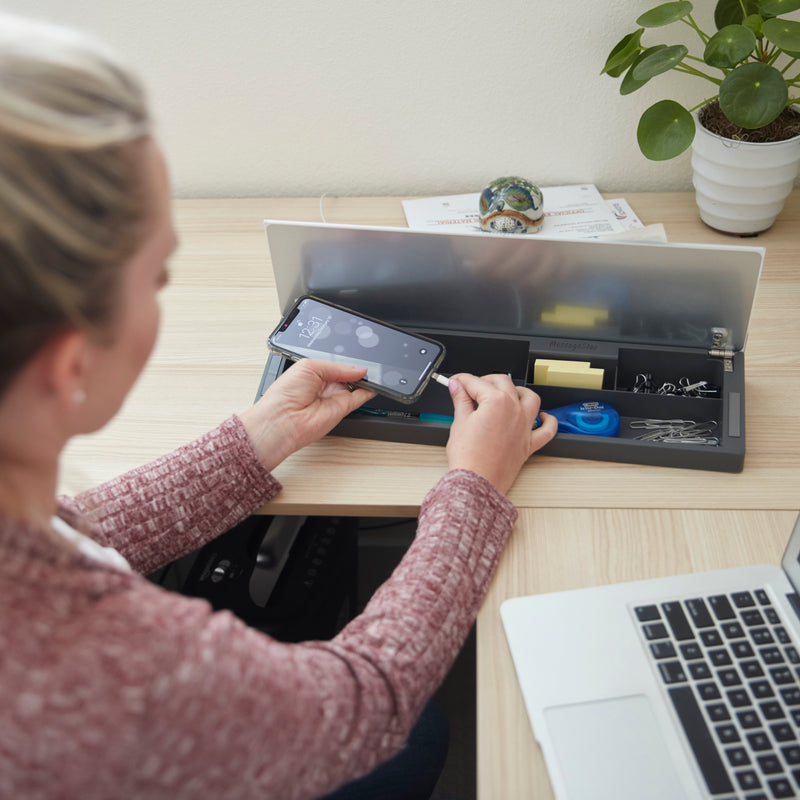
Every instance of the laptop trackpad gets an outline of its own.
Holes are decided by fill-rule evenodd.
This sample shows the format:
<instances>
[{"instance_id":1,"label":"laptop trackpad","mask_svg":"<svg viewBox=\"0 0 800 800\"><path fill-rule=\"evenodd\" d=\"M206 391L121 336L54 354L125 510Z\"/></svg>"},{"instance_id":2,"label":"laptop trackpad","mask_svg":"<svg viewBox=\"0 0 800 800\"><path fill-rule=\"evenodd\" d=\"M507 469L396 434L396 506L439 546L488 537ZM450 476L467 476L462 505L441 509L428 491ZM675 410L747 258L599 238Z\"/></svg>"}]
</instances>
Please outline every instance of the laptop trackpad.
<instances>
[{"instance_id":1,"label":"laptop trackpad","mask_svg":"<svg viewBox=\"0 0 800 800\"><path fill-rule=\"evenodd\" d=\"M657 720L645 695L618 698L546 708L544 714L559 766L570 800L640 800L645 797L649 800L678 800L686 797Z\"/></svg>"}]
</instances>

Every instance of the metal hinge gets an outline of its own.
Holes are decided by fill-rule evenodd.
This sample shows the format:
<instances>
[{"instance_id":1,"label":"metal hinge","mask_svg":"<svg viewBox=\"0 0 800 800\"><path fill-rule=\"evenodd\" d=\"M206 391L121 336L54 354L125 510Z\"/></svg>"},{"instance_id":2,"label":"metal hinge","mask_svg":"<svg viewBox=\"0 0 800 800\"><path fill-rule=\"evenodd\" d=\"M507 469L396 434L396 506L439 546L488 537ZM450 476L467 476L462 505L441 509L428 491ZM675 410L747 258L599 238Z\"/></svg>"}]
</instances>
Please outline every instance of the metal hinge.
<instances>
[{"instance_id":1,"label":"metal hinge","mask_svg":"<svg viewBox=\"0 0 800 800\"><path fill-rule=\"evenodd\" d=\"M733 359L735 351L725 346L728 344L728 330L725 328L711 328L712 338L712 348L708 351L710 356L723 359L723 368L725 372L733 372Z\"/></svg>"}]
</instances>

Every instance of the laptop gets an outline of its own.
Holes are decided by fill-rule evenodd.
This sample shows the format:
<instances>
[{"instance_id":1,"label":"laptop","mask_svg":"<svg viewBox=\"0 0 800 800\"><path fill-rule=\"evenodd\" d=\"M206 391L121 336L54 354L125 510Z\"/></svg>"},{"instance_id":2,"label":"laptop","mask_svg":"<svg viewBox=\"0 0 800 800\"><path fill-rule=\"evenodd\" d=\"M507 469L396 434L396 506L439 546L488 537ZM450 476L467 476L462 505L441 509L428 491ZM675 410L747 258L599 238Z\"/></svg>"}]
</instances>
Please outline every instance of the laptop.
<instances>
[{"instance_id":1,"label":"laptop","mask_svg":"<svg viewBox=\"0 0 800 800\"><path fill-rule=\"evenodd\" d=\"M800 544L799 515L779 568L761 565L509 599L501 607L502 621L534 734L541 746L555 795L560 800L673 800L701 798L759 800L800 796Z\"/></svg>"}]
</instances>

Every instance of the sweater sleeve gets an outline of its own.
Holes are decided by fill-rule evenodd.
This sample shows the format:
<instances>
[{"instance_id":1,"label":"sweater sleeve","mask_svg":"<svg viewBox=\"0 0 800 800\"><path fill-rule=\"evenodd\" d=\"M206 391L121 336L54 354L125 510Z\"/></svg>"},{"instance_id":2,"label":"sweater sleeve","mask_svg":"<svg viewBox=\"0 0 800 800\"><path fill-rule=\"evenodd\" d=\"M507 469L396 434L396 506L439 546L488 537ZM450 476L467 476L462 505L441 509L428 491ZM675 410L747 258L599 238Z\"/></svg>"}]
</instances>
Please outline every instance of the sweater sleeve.
<instances>
[{"instance_id":1,"label":"sweater sleeve","mask_svg":"<svg viewBox=\"0 0 800 800\"><path fill-rule=\"evenodd\" d=\"M473 623L517 514L511 505L483 479L471 472L455 471L445 476L423 500L416 538L393 575L374 596L362 613L329 642L281 643L245 626L228 612L213 612L205 601L174 596L134 575L114 577L120 585L83 609L79 636L59 628L69 655L60 659L65 672L47 675L48 692L80 697L80 725L58 730L63 715L42 708L41 726L30 726L60 751L42 759L36 776L45 784L55 777L67 795L85 797L122 796L169 800L211 795L219 800L262 800L266 797L311 800L371 770L401 748L416 718L449 669ZM61 649L51 636L46 645Z\"/></svg>"},{"instance_id":2,"label":"sweater sleeve","mask_svg":"<svg viewBox=\"0 0 800 800\"><path fill-rule=\"evenodd\" d=\"M136 571L146 574L178 557L199 547L235 525L277 494L281 487L279 482L261 466L251 442L240 420L235 415L203 437L154 461L71 498L60 498L61 508L89 523L91 536L102 544L117 549Z\"/></svg>"}]
</instances>

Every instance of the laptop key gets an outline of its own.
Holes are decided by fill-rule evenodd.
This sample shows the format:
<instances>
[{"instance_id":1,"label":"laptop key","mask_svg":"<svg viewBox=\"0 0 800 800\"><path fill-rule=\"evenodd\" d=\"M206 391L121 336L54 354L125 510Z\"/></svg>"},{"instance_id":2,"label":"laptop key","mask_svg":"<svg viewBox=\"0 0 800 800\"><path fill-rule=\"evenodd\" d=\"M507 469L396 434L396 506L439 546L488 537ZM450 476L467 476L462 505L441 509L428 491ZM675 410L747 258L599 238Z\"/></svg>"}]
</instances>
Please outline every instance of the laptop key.
<instances>
[{"instance_id":1,"label":"laptop key","mask_svg":"<svg viewBox=\"0 0 800 800\"><path fill-rule=\"evenodd\" d=\"M688 666L690 674L694 680L704 680L712 677L712 673L707 663L702 661L697 661L693 662L690 662Z\"/></svg>"},{"instance_id":2,"label":"laptop key","mask_svg":"<svg viewBox=\"0 0 800 800\"><path fill-rule=\"evenodd\" d=\"M791 640L786 630L783 626L777 626L774 630L775 637L777 638L778 642L784 645L789 644Z\"/></svg>"},{"instance_id":3,"label":"laptop key","mask_svg":"<svg viewBox=\"0 0 800 800\"><path fill-rule=\"evenodd\" d=\"M786 704L792 706L800 705L800 688L796 687L788 687L780 690L780 694Z\"/></svg>"},{"instance_id":4,"label":"laptop key","mask_svg":"<svg viewBox=\"0 0 800 800\"><path fill-rule=\"evenodd\" d=\"M658 660L666 658L672 658L676 657L677 653L676 649L671 641L657 641L650 644L650 649L654 658Z\"/></svg>"},{"instance_id":5,"label":"laptop key","mask_svg":"<svg viewBox=\"0 0 800 800\"><path fill-rule=\"evenodd\" d=\"M667 689L670 699L683 727L692 750L710 793L715 794L734 791L733 785L729 777L725 766L691 688L684 686Z\"/></svg>"},{"instance_id":6,"label":"laptop key","mask_svg":"<svg viewBox=\"0 0 800 800\"><path fill-rule=\"evenodd\" d=\"M708 655L711 662L715 667L722 667L731 665L733 662L729 653L725 648L709 650Z\"/></svg>"},{"instance_id":7,"label":"laptop key","mask_svg":"<svg viewBox=\"0 0 800 800\"><path fill-rule=\"evenodd\" d=\"M762 772L763 773L768 775L777 774L783 772L783 768L778 757L772 754L760 756L756 759Z\"/></svg>"},{"instance_id":8,"label":"laptop key","mask_svg":"<svg viewBox=\"0 0 800 800\"><path fill-rule=\"evenodd\" d=\"M759 650L761 657L765 664L772 665L785 663L784 657L779 648L775 647L764 647Z\"/></svg>"},{"instance_id":9,"label":"laptop key","mask_svg":"<svg viewBox=\"0 0 800 800\"><path fill-rule=\"evenodd\" d=\"M731 705L736 708L739 708L752 705L750 698L746 690L742 689L734 689L727 692L728 698Z\"/></svg>"},{"instance_id":10,"label":"laptop key","mask_svg":"<svg viewBox=\"0 0 800 800\"><path fill-rule=\"evenodd\" d=\"M786 667L775 667L768 669L775 683L782 685L795 682L795 678L791 670Z\"/></svg>"},{"instance_id":11,"label":"laptop key","mask_svg":"<svg viewBox=\"0 0 800 800\"><path fill-rule=\"evenodd\" d=\"M786 715L781 704L776 701L769 701L758 704L764 717L768 720L776 720L785 718Z\"/></svg>"},{"instance_id":12,"label":"laptop key","mask_svg":"<svg viewBox=\"0 0 800 800\"><path fill-rule=\"evenodd\" d=\"M750 765L751 761L747 750L743 747L733 747L725 750L726 757L732 767L738 767Z\"/></svg>"},{"instance_id":13,"label":"laptop key","mask_svg":"<svg viewBox=\"0 0 800 800\"><path fill-rule=\"evenodd\" d=\"M647 640L666 639L670 637L666 627L663 623L648 623L641 626L644 635Z\"/></svg>"},{"instance_id":14,"label":"laptop key","mask_svg":"<svg viewBox=\"0 0 800 800\"><path fill-rule=\"evenodd\" d=\"M694 624L698 628L705 628L714 625L714 622L703 598L693 598L685 601L685 605Z\"/></svg>"},{"instance_id":15,"label":"laptop key","mask_svg":"<svg viewBox=\"0 0 800 800\"><path fill-rule=\"evenodd\" d=\"M730 720L731 716L727 705L723 703L713 703L706 706L707 713L712 722L722 722Z\"/></svg>"},{"instance_id":16,"label":"laptop key","mask_svg":"<svg viewBox=\"0 0 800 800\"><path fill-rule=\"evenodd\" d=\"M644 606L636 607L634 611L638 620L641 622L646 622L660 619L661 617L660 613L656 605Z\"/></svg>"},{"instance_id":17,"label":"laptop key","mask_svg":"<svg viewBox=\"0 0 800 800\"><path fill-rule=\"evenodd\" d=\"M747 711L737 712L737 718L741 727L744 729L752 729L761 727L760 719L757 713L753 710L745 710Z\"/></svg>"},{"instance_id":18,"label":"laptop key","mask_svg":"<svg viewBox=\"0 0 800 800\"><path fill-rule=\"evenodd\" d=\"M782 742L796 740L796 736L790 724L786 723L776 723L769 726L773 736L777 742Z\"/></svg>"},{"instance_id":19,"label":"laptop key","mask_svg":"<svg viewBox=\"0 0 800 800\"><path fill-rule=\"evenodd\" d=\"M736 778L742 790L749 790L761 788L761 782L756 772L752 770L745 770L736 773Z\"/></svg>"},{"instance_id":20,"label":"laptop key","mask_svg":"<svg viewBox=\"0 0 800 800\"><path fill-rule=\"evenodd\" d=\"M735 606L738 608L755 607L755 601L752 595L749 591L743 591L741 592L736 592L732 593L731 597Z\"/></svg>"},{"instance_id":21,"label":"laptop key","mask_svg":"<svg viewBox=\"0 0 800 800\"><path fill-rule=\"evenodd\" d=\"M741 740L737 728L733 725L717 725L715 730L719 739L722 744L729 744L738 742Z\"/></svg>"},{"instance_id":22,"label":"laptop key","mask_svg":"<svg viewBox=\"0 0 800 800\"><path fill-rule=\"evenodd\" d=\"M761 677L765 674L761 664L755 660L750 661L743 661L738 664L744 676L749 679Z\"/></svg>"},{"instance_id":23,"label":"laptop key","mask_svg":"<svg viewBox=\"0 0 800 800\"><path fill-rule=\"evenodd\" d=\"M767 593L764 589L759 589L754 592L756 598L761 605L770 605L770 601L769 597Z\"/></svg>"},{"instance_id":24,"label":"laptop key","mask_svg":"<svg viewBox=\"0 0 800 800\"><path fill-rule=\"evenodd\" d=\"M764 619L761 613L758 609L750 609L742 612L741 617L742 621L749 627L764 625Z\"/></svg>"},{"instance_id":25,"label":"laptop key","mask_svg":"<svg viewBox=\"0 0 800 800\"><path fill-rule=\"evenodd\" d=\"M753 641L757 646L772 644L775 640L769 628L763 627L751 629L750 634Z\"/></svg>"},{"instance_id":26,"label":"laptop key","mask_svg":"<svg viewBox=\"0 0 800 800\"><path fill-rule=\"evenodd\" d=\"M736 618L736 614L727 596L725 595L715 595L708 598L708 602L718 620L722 621Z\"/></svg>"},{"instance_id":27,"label":"laptop key","mask_svg":"<svg viewBox=\"0 0 800 800\"><path fill-rule=\"evenodd\" d=\"M734 641L730 643L730 647L736 658L741 659L753 657L755 653L751 645L746 641Z\"/></svg>"},{"instance_id":28,"label":"laptop key","mask_svg":"<svg viewBox=\"0 0 800 800\"><path fill-rule=\"evenodd\" d=\"M685 660L696 660L702 658L702 650L696 642L690 642L680 645L680 651Z\"/></svg>"},{"instance_id":29,"label":"laptop key","mask_svg":"<svg viewBox=\"0 0 800 800\"><path fill-rule=\"evenodd\" d=\"M741 679L735 668L726 668L717 671L717 676L721 684L726 687L738 685L742 683Z\"/></svg>"},{"instance_id":30,"label":"laptop key","mask_svg":"<svg viewBox=\"0 0 800 800\"><path fill-rule=\"evenodd\" d=\"M754 696L758 699L764 699L774 697L775 693L771 684L767 681L752 681L750 684L750 688Z\"/></svg>"},{"instance_id":31,"label":"laptop key","mask_svg":"<svg viewBox=\"0 0 800 800\"><path fill-rule=\"evenodd\" d=\"M796 765L800 764L800 745L790 745L780 748L784 758L789 765Z\"/></svg>"},{"instance_id":32,"label":"laptop key","mask_svg":"<svg viewBox=\"0 0 800 800\"><path fill-rule=\"evenodd\" d=\"M662 610L673 632L675 638L679 641L683 641L695 638L694 632L679 602L665 602L661 604Z\"/></svg>"},{"instance_id":33,"label":"laptop key","mask_svg":"<svg viewBox=\"0 0 800 800\"><path fill-rule=\"evenodd\" d=\"M768 607L763 610L766 618L769 623L774 625L780 623L780 618L778 614L773 607Z\"/></svg>"},{"instance_id":34,"label":"laptop key","mask_svg":"<svg viewBox=\"0 0 800 800\"><path fill-rule=\"evenodd\" d=\"M723 645L723 640L719 632L715 629L709 629L701 632L700 638L707 647L717 647Z\"/></svg>"},{"instance_id":35,"label":"laptop key","mask_svg":"<svg viewBox=\"0 0 800 800\"><path fill-rule=\"evenodd\" d=\"M750 733L746 736L752 750L759 751L771 750L772 746L771 742L767 734L761 731Z\"/></svg>"},{"instance_id":36,"label":"laptop key","mask_svg":"<svg viewBox=\"0 0 800 800\"><path fill-rule=\"evenodd\" d=\"M721 694L717 685L713 682L698 684L696 688L702 700L706 701L717 700L721 698Z\"/></svg>"},{"instance_id":37,"label":"laptop key","mask_svg":"<svg viewBox=\"0 0 800 800\"><path fill-rule=\"evenodd\" d=\"M745 636L745 632L740 623L736 622L726 622L728 623L723 623L721 627L726 638L731 639L741 638Z\"/></svg>"},{"instance_id":38,"label":"laptop key","mask_svg":"<svg viewBox=\"0 0 800 800\"><path fill-rule=\"evenodd\" d=\"M670 684L686 682L687 678L682 666L680 662L676 661L663 661L658 664L659 671L665 683Z\"/></svg>"},{"instance_id":39,"label":"laptop key","mask_svg":"<svg viewBox=\"0 0 800 800\"><path fill-rule=\"evenodd\" d=\"M792 798L796 797L793 789L787 778L779 778L777 779L769 780L768 784L772 793L773 798L779 799L782 798Z\"/></svg>"}]
</instances>

